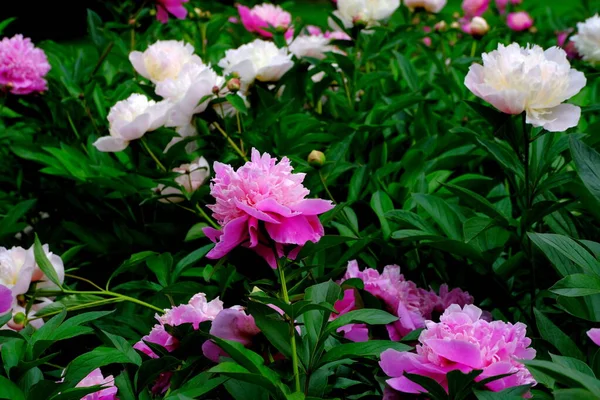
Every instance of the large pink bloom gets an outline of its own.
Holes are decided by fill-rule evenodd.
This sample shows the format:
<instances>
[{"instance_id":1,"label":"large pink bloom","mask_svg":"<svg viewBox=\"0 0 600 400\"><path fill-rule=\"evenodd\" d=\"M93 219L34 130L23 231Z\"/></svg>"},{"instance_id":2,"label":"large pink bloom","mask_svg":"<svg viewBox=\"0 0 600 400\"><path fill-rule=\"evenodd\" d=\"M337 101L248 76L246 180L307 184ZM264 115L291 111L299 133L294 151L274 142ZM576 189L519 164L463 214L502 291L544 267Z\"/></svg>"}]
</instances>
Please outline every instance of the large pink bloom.
<instances>
[{"instance_id":1,"label":"large pink bloom","mask_svg":"<svg viewBox=\"0 0 600 400\"><path fill-rule=\"evenodd\" d=\"M112 375L104 377L101 371L98 367L89 374L81 381L75 387L87 387L99 385L105 386L106 388L96 392L87 395L81 398L81 400L118 400L117 395L118 390L114 383L114 379Z\"/></svg>"},{"instance_id":2,"label":"large pink bloom","mask_svg":"<svg viewBox=\"0 0 600 400\"><path fill-rule=\"evenodd\" d=\"M163 23L167 23L169 18L169 14L170 14L179 19L185 19L187 15L187 9L182 5L190 0L156 0L157 13L156 16L159 21Z\"/></svg>"},{"instance_id":3,"label":"large pink bloom","mask_svg":"<svg viewBox=\"0 0 600 400\"><path fill-rule=\"evenodd\" d=\"M489 6L490 0L463 0L462 4L462 8L467 18L471 19L476 16L480 16L487 10Z\"/></svg>"},{"instance_id":4,"label":"large pink bloom","mask_svg":"<svg viewBox=\"0 0 600 400\"><path fill-rule=\"evenodd\" d=\"M5 37L0 43L0 87L5 86L11 93L19 95L28 94L34 92L42 92L47 90L47 83L44 78L51 67L43 50L35 47L29 38L24 38L23 35L18 34L11 38Z\"/></svg>"},{"instance_id":5,"label":"large pink bloom","mask_svg":"<svg viewBox=\"0 0 600 400\"><path fill-rule=\"evenodd\" d=\"M509 387L536 383L524 365L516 361L520 359L534 359L536 351L529 347L532 341L526 337L526 326L521 323L512 324L501 321L489 322L481 319L482 311L474 305L467 305L462 308L457 305L451 305L440 318L440 322L426 321L426 328L419 337L420 345L416 346L417 353L399 352L392 349L384 351L381 355L380 365L385 373L392 378L387 380L387 384L397 391L408 393L427 392L422 387L404 376L404 372L425 376L435 380L448 390L447 373L456 369L466 374L473 370L484 370L477 378L477 382L489 377L505 374L513 374L507 377L489 382L486 386L493 391L500 391Z\"/></svg>"},{"instance_id":6,"label":"large pink bloom","mask_svg":"<svg viewBox=\"0 0 600 400\"><path fill-rule=\"evenodd\" d=\"M533 26L534 22L532 18L527 12L523 11L518 11L520 12L515 12L508 14L507 19L507 24L510 29L514 31L523 31L528 29Z\"/></svg>"},{"instance_id":7,"label":"large pink bloom","mask_svg":"<svg viewBox=\"0 0 600 400\"><path fill-rule=\"evenodd\" d=\"M280 28L286 30L290 26L291 20L291 15L280 7L272 4L265 3L263 4L254 6L252 9L242 5L238 5L238 10L242 24L250 32L255 32L264 37L272 38L273 34L262 28Z\"/></svg>"},{"instance_id":8,"label":"large pink bloom","mask_svg":"<svg viewBox=\"0 0 600 400\"><path fill-rule=\"evenodd\" d=\"M236 341L247 347L251 346L253 338L261 331L256 325L254 319L251 315L247 315L242 306L234 306L221 312L211 324L210 334L222 339ZM215 362L219 362L219 358L227 355L218 345L211 341L205 341L202 347L203 354L209 359Z\"/></svg>"},{"instance_id":9,"label":"large pink bloom","mask_svg":"<svg viewBox=\"0 0 600 400\"><path fill-rule=\"evenodd\" d=\"M236 171L231 166L216 162L213 168L216 174L211 185L211 194L216 200L216 204L207 206L213 211L213 216L222 227L222 231L211 228L203 228L204 234L217 244L206 256L212 259L220 259L240 244L251 248L267 260L271 267L276 268L275 255L271 249L270 241L260 233L259 223L262 222L269 237L280 248L284 245L294 245L301 246L309 241L316 242L325 234L318 215L334 208L330 201L304 198L310 193L302 184L305 174L294 174L289 160L284 156L279 163L267 153L261 155L256 149L252 149L251 160Z\"/></svg>"}]
</instances>

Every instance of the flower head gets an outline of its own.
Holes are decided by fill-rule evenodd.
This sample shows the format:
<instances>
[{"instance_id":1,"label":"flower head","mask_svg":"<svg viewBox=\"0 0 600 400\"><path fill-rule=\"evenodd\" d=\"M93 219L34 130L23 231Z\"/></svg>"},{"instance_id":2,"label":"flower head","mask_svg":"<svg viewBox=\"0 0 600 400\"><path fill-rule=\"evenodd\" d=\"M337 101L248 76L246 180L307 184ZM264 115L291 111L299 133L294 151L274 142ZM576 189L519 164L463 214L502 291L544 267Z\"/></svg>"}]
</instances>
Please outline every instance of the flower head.
<instances>
[{"instance_id":1,"label":"flower head","mask_svg":"<svg viewBox=\"0 0 600 400\"><path fill-rule=\"evenodd\" d=\"M274 256L270 251L269 243L259 232L259 222L263 222L266 232L272 241L280 245L288 244L302 246L308 241L317 242L325 233L317 215L334 208L330 201L318 199L305 199L309 192L302 184L305 174L294 174L289 160L285 156L279 162L266 153L262 155L256 149L252 149L251 160L237 170L228 165L215 162L213 167L215 174L211 187L211 195L216 199L216 204L207 206L213 211L213 216L223 229L204 228L205 235L218 244L208 253L207 258L221 258L234 248L242 244L254 249L264 258L265 253L271 253L270 264L274 267Z\"/></svg>"},{"instance_id":2,"label":"flower head","mask_svg":"<svg viewBox=\"0 0 600 400\"><path fill-rule=\"evenodd\" d=\"M224 58L219 61L218 65L222 68L225 75L233 73L237 73L242 81L242 90L244 91L247 86L252 84L256 80L264 82L274 82L279 80L287 71L293 67L291 56L286 49L279 49L274 43L257 39L250 43L245 44L236 49L227 50Z\"/></svg>"},{"instance_id":3,"label":"flower head","mask_svg":"<svg viewBox=\"0 0 600 400\"><path fill-rule=\"evenodd\" d=\"M44 78L51 67L43 50L35 47L29 38L24 38L23 35L18 34L10 38L4 37L0 43L0 87L5 86L11 93L19 95L29 94L33 92L42 92L47 90L47 83Z\"/></svg>"},{"instance_id":4,"label":"flower head","mask_svg":"<svg viewBox=\"0 0 600 400\"><path fill-rule=\"evenodd\" d=\"M474 305L459 306L453 303L442 315L439 323L427 320L426 328L420 335L419 340L420 344L416 347L417 353L399 352L392 349L382 352L380 364L383 370L391 379L387 379L387 384L397 391L408 393L427 392L421 386L409 380L403 373L409 373L425 376L436 380L448 391L447 373L456 370L466 373L476 369L484 370L482 374L477 377L476 382L496 375L512 374L506 377L487 383L486 387L493 391L500 391L510 387L536 383L527 369L517 359L534 359L536 350L530 348L531 340L526 337L526 326L521 323L512 324L501 321L489 322L481 319L482 311Z\"/></svg>"},{"instance_id":5,"label":"flower head","mask_svg":"<svg viewBox=\"0 0 600 400\"><path fill-rule=\"evenodd\" d=\"M222 339L236 341L247 347L251 346L253 338L261 331L256 325L254 319L251 315L247 315L242 306L234 306L220 312L214 320L211 326L210 334ZM218 362L220 357L227 355L221 348L212 341L207 341L202 345L203 355L214 362Z\"/></svg>"},{"instance_id":6,"label":"flower head","mask_svg":"<svg viewBox=\"0 0 600 400\"><path fill-rule=\"evenodd\" d=\"M269 38L274 35L270 32L265 30L264 28L272 28L285 30L290 26L291 20L291 15L279 6L267 3L264 3L253 7L252 9L242 5L238 5L238 10L242 24L250 32L255 32L261 35L261 36Z\"/></svg>"},{"instance_id":7,"label":"flower head","mask_svg":"<svg viewBox=\"0 0 600 400\"><path fill-rule=\"evenodd\" d=\"M154 352L145 342L147 342L162 346L166 351L171 352L179 347L179 341L165 330L164 325L160 324L156 324L151 330L149 334L142 337L143 338L132 347L142 352L152 358L159 358Z\"/></svg>"},{"instance_id":8,"label":"flower head","mask_svg":"<svg viewBox=\"0 0 600 400\"><path fill-rule=\"evenodd\" d=\"M593 64L600 63L600 16L596 14L583 22L577 23L577 33L570 39L574 44L576 49L583 59Z\"/></svg>"},{"instance_id":9,"label":"flower head","mask_svg":"<svg viewBox=\"0 0 600 400\"><path fill-rule=\"evenodd\" d=\"M35 262L33 258L33 253L20 247L15 247L8 249L0 246L0 284L11 290L13 297L27 292L31 283Z\"/></svg>"},{"instance_id":10,"label":"flower head","mask_svg":"<svg viewBox=\"0 0 600 400\"><path fill-rule=\"evenodd\" d=\"M405 0L404 2L405 6L413 10L418 8L422 8L431 13L438 13L443 9L447 2L447 0Z\"/></svg>"},{"instance_id":11,"label":"flower head","mask_svg":"<svg viewBox=\"0 0 600 400\"><path fill-rule=\"evenodd\" d=\"M532 27L534 22L530 15L524 11L518 11L520 12L515 12L508 14L507 19L507 24L509 28L515 31L523 31L528 29Z\"/></svg>"},{"instance_id":12,"label":"flower head","mask_svg":"<svg viewBox=\"0 0 600 400\"><path fill-rule=\"evenodd\" d=\"M190 0L156 0L157 13L156 16L159 21L163 23L167 23L169 18L169 13L179 19L184 19L187 15L187 9L182 5Z\"/></svg>"},{"instance_id":13,"label":"flower head","mask_svg":"<svg viewBox=\"0 0 600 400\"><path fill-rule=\"evenodd\" d=\"M130 141L139 139L147 132L155 130L164 125L167 117L167 113L170 108L169 104L165 102L161 102L157 103L140 94L132 94L127 99L117 102L111 109L108 115L109 127L110 136L104 136L96 140L93 145L100 151L107 152L118 152L123 150L128 147Z\"/></svg>"},{"instance_id":14,"label":"flower head","mask_svg":"<svg viewBox=\"0 0 600 400\"><path fill-rule=\"evenodd\" d=\"M490 0L463 0L462 4L462 8L467 18L471 18L475 17L480 16L487 10L489 6Z\"/></svg>"},{"instance_id":15,"label":"flower head","mask_svg":"<svg viewBox=\"0 0 600 400\"><path fill-rule=\"evenodd\" d=\"M563 131L578 124L581 111L579 107L569 104L561 104L579 92L586 85L586 79L583 73L571 68L564 51L556 46L545 50L536 45L523 48L515 43L508 46L498 44L498 49L482 55L484 65L472 64L465 79L465 85L477 96L487 101L499 110L508 114L519 114L526 111L527 122L537 127L542 127L549 131Z\"/></svg>"},{"instance_id":16,"label":"flower head","mask_svg":"<svg viewBox=\"0 0 600 400\"><path fill-rule=\"evenodd\" d=\"M106 388L100 390L100 391L85 395L81 400L118 400L117 395L118 390L114 383L114 379L112 375L104 377L101 371L98 367L89 374L81 381L75 387L87 387L101 385Z\"/></svg>"},{"instance_id":17,"label":"flower head","mask_svg":"<svg viewBox=\"0 0 600 400\"><path fill-rule=\"evenodd\" d=\"M188 164L183 164L178 167L173 169L173 171L181 175L174 179L176 183L189 194L199 189L200 187L210 175L210 166L204 157L200 157ZM157 188L161 195L174 195L165 198L161 198L159 201L166 203L175 203L183 201L182 193L181 189L174 187L166 187L161 183Z\"/></svg>"},{"instance_id":18,"label":"flower head","mask_svg":"<svg viewBox=\"0 0 600 400\"><path fill-rule=\"evenodd\" d=\"M145 78L155 83L168 79L176 79L186 63L202 64L202 60L198 56L194 54L194 49L191 44L180 41L171 40L163 41L159 40L148 47L144 52L134 51L129 54L129 58L135 70Z\"/></svg>"},{"instance_id":19,"label":"flower head","mask_svg":"<svg viewBox=\"0 0 600 400\"><path fill-rule=\"evenodd\" d=\"M296 56L297 58L308 57L319 59L324 59L327 52L340 52L338 48L330 43L332 39L329 38L322 34L317 34L315 35L299 35L291 41L288 47L290 52Z\"/></svg>"},{"instance_id":20,"label":"flower head","mask_svg":"<svg viewBox=\"0 0 600 400\"><path fill-rule=\"evenodd\" d=\"M400 4L400 0L339 0L337 3L337 9L334 13L344 24L347 29L358 23L368 26L372 26L376 25L382 20L389 18L396 10Z\"/></svg>"},{"instance_id":21,"label":"flower head","mask_svg":"<svg viewBox=\"0 0 600 400\"><path fill-rule=\"evenodd\" d=\"M329 320L333 320L340 316L352 311L359 309L357 302L356 290L352 288L344 290L344 295L342 299L335 302L334 307L338 314L332 314ZM365 342L369 340L369 332L366 324L348 324L337 329L337 332L342 334L346 338L354 342Z\"/></svg>"},{"instance_id":22,"label":"flower head","mask_svg":"<svg viewBox=\"0 0 600 400\"><path fill-rule=\"evenodd\" d=\"M187 323L191 323L194 329L199 329L199 324L205 321L213 321L219 313L223 310L223 303L218 297L212 301L208 302L204 293L198 293L191 298L187 304L176 306L170 309L163 315L156 318L163 325L167 325L176 326Z\"/></svg>"}]
</instances>

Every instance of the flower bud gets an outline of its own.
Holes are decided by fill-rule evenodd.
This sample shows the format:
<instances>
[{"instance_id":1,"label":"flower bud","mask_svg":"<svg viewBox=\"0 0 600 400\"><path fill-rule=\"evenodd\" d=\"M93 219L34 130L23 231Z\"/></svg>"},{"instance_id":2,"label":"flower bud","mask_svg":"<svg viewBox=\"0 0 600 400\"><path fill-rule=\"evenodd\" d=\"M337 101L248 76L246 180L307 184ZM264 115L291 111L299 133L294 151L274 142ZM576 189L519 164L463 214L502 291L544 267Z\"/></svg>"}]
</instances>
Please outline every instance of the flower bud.
<instances>
[{"instance_id":1,"label":"flower bud","mask_svg":"<svg viewBox=\"0 0 600 400\"><path fill-rule=\"evenodd\" d=\"M227 83L227 89L230 91L235 93L236 92L241 89L241 82L239 78L231 78Z\"/></svg>"},{"instance_id":2,"label":"flower bud","mask_svg":"<svg viewBox=\"0 0 600 400\"><path fill-rule=\"evenodd\" d=\"M434 25L434 28L436 31L443 32L447 30L448 26L446 22L447 21L441 20L443 21L440 21Z\"/></svg>"},{"instance_id":3,"label":"flower bud","mask_svg":"<svg viewBox=\"0 0 600 400\"><path fill-rule=\"evenodd\" d=\"M309 164L313 167L318 169L319 168L323 166L326 161L326 158L324 153L320 151L316 150L313 150L308 156L307 160Z\"/></svg>"},{"instance_id":4,"label":"flower bud","mask_svg":"<svg viewBox=\"0 0 600 400\"><path fill-rule=\"evenodd\" d=\"M471 20L470 27L470 31L473 37L479 38L485 35L489 30L489 26L487 22L484 18L480 17L475 17Z\"/></svg>"},{"instance_id":5,"label":"flower bud","mask_svg":"<svg viewBox=\"0 0 600 400\"><path fill-rule=\"evenodd\" d=\"M460 24L456 21L454 21L450 24L450 28L454 29L458 29L460 28Z\"/></svg>"},{"instance_id":6,"label":"flower bud","mask_svg":"<svg viewBox=\"0 0 600 400\"><path fill-rule=\"evenodd\" d=\"M218 95L220 91L220 88L219 87L215 85L214 87L213 85L212 92L213 94Z\"/></svg>"}]
</instances>

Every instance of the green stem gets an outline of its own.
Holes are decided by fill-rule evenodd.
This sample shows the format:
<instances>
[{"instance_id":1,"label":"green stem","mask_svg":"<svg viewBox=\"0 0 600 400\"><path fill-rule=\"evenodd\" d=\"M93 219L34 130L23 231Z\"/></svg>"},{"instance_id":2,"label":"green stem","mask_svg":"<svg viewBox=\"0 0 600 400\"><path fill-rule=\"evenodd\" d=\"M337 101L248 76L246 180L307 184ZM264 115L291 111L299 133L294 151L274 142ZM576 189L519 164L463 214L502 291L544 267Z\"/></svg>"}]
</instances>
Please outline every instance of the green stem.
<instances>
[{"instance_id":1,"label":"green stem","mask_svg":"<svg viewBox=\"0 0 600 400\"><path fill-rule=\"evenodd\" d=\"M132 302L145 307L149 308L162 314L164 310L155 306L145 302L132 297L120 294L115 292L102 290L103 291L76 291L63 289L64 294L81 294L98 295L111 296L120 301L127 301Z\"/></svg>"},{"instance_id":2,"label":"green stem","mask_svg":"<svg viewBox=\"0 0 600 400\"><path fill-rule=\"evenodd\" d=\"M350 92L345 74L342 72L340 72L342 80L343 85L346 93L348 103L350 108L353 109L354 109L354 104L353 104Z\"/></svg>"},{"instance_id":3,"label":"green stem","mask_svg":"<svg viewBox=\"0 0 600 400\"><path fill-rule=\"evenodd\" d=\"M335 204L338 204L329 190L325 180L322 174L321 170L319 170L319 176L322 184L325 190L331 201Z\"/></svg>"},{"instance_id":4,"label":"green stem","mask_svg":"<svg viewBox=\"0 0 600 400\"><path fill-rule=\"evenodd\" d=\"M475 56L477 47L477 41L475 40L474 39L472 44L470 56L473 57Z\"/></svg>"},{"instance_id":5,"label":"green stem","mask_svg":"<svg viewBox=\"0 0 600 400\"><path fill-rule=\"evenodd\" d=\"M300 392L301 390L299 370L298 358L296 342L294 321L290 318L290 342L292 357L292 362L295 382L295 386L296 392ZM277 261L281 283L282 291L282 295L284 300L287 304L291 304L290 303L285 276L284 269L284 265Z\"/></svg>"},{"instance_id":6,"label":"green stem","mask_svg":"<svg viewBox=\"0 0 600 400\"><path fill-rule=\"evenodd\" d=\"M241 150L229 136L221 127L217 122L215 122L213 123L216 129L226 138L229 143L240 156L243 160L247 162L249 160Z\"/></svg>"},{"instance_id":7,"label":"green stem","mask_svg":"<svg viewBox=\"0 0 600 400\"><path fill-rule=\"evenodd\" d=\"M220 229L221 227L211 218L206 213L200 206L201 205L196 204L196 208L198 211L203 217L212 227L216 229Z\"/></svg>"},{"instance_id":8,"label":"green stem","mask_svg":"<svg viewBox=\"0 0 600 400\"><path fill-rule=\"evenodd\" d=\"M150 156L155 162L160 169L164 172L168 171L152 151L148 145L144 137L143 139L143 136L140 140L142 144L142 145Z\"/></svg>"},{"instance_id":9,"label":"green stem","mask_svg":"<svg viewBox=\"0 0 600 400\"><path fill-rule=\"evenodd\" d=\"M525 212L527 212L531 209L533 201L530 184L530 143L529 132L527 128L526 117L526 113L522 112L522 129L524 152L524 177L525 183L524 187L525 191ZM531 287L530 285L531 309L531 314L533 318L534 313L536 293L536 277L535 262L533 253L532 242L526 235L529 227L524 224L522 231L523 238L527 241L528 253L531 261L530 265Z\"/></svg>"}]
</instances>

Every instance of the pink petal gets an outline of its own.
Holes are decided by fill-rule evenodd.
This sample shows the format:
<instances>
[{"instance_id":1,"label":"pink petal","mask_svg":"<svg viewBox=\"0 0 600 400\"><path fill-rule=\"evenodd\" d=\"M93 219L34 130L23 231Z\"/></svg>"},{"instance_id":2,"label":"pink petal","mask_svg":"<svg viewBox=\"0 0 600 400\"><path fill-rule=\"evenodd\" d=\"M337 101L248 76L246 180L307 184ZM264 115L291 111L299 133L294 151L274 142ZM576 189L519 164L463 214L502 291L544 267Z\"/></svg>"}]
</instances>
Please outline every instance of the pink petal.
<instances>
[{"instance_id":1,"label":"pink petal","mask_svg":"<svg viewBox=\"0 0 600 400\"><path fill-rule=\"evenodd\" d=\"M317 199L306 199L302 201L291 207L293 211L301 212L304 215L316 215L324 213L334 208L334 204L329 200Z\"/></svg>"},{"instance_id":2,"label":"pink petal","mask_svg":"<svg viewBox=\"0 0 600 400\"><path fill-rule=\"evenodd\" d=\"M290 217L301 214L298 212L293 212L290 208L280 204L273 198L269 198L262 200L255 204L255 208L261 211L265 212L274 213L282 216L283 217Z\"/></svg>"},{"instance_id":3,"label":"pink petal","mask_svg":"<svg viewBox=\"0 0 600 400\"><path fill-rule=\"evenodd\" d=\"M2 285L0 285L0 314L4 313L12 308L13 298L11 289L8 288Z\"/></svg>"},{"instance_id":4,"label":"pink petal","mask_svg":"<svg viewBox=\"0 0 600 400\"><path fill-rule=\"evenodd\" d=\"M324 230L317 216L308 216L300 215L294 217L282 219L279 224L266 223L265 226L268 233L271 238L278 243L303 245L309 241L316 242L324 235Z\"/></svg>"},{"instance_id":5,"label":"pink petal","mask_svg":"<svg viewBox=\"0 0 600 400\"><path fill-rule=\"evenodd\" d=\"M597 345L600 346L600 328L593 328L588 331L587 332L588 337Z\"/></svg>"},{"instance_id":6,"label":"pink petal","mask_svg":"<svg viewBox=\"0 0 600 400\"><path fill-rule=\"evenodd\" d=\"M146 113L141 115L136 118L130 123L123 127L119 132L122 138L129 141L141 138L148 130L150 126L151 122L151 118L150 114Z\"/></svg>"},{"instance_id":7,"label":"pink petal","mask_svg":"<svg viewBox=\"0 0 600 400\"><path fill-rule=\"evenodd\" d=\"M477 345L461 340L428 339L426 343L436 354L449 360L458 363L466 365L473 368L480 368L482 365L481 353Z\"/></svg>"},{"instance_id":8,"label":"pink petal","mask_svg":"<svg viewBox=\"0 0 600 400\"><path fill-rule=\"evenodd\" d=\"M257 209L244 203L243 203L236 199L234 199L237 208L245 212L256 219L278 225L279 221L264 212Z\"/></svg>"},{"instance_id":9,"label":"pink petal","mask_svg":"<svg viewBox=\"0 0 600 400\"><path fill-rule=\"evenodd\" d=\"M248 217L246 216L235 218L223 227L223 233L219 238L219 240L214 248L205 256L210 259L216 259L221 258L243 242L248 239ZM208 231L212 234L214 232Z\"/></svg>"}]
</instances>

